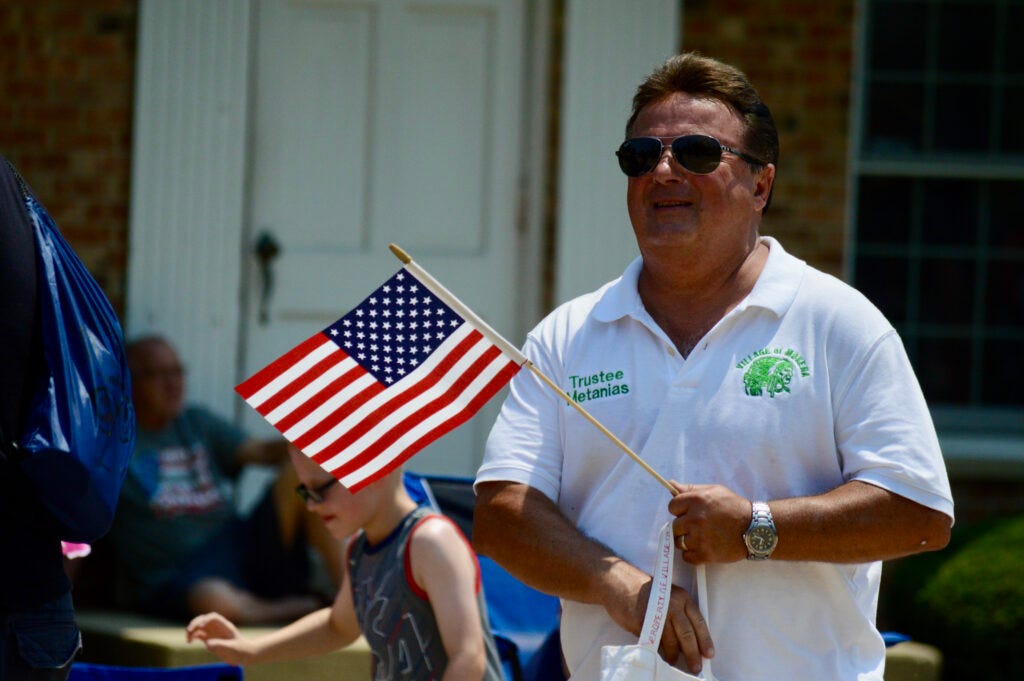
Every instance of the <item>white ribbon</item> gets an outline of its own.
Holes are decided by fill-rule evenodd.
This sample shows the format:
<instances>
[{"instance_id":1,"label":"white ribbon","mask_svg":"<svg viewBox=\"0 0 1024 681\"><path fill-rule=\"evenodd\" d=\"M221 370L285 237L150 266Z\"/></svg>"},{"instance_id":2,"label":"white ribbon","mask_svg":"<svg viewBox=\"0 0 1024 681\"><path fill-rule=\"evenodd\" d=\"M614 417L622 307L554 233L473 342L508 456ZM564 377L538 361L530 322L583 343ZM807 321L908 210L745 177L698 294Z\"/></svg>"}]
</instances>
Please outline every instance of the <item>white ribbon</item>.
<instances>
[{"instance_id":1,"label":"white ribbon","mask_svg":"<svg viewBox=\"0 0 1024 681\"><path fill-rule=\"evenodd\" d=\"M672 520L663 525L661 530L648 605L638 644L656 651L661 639L665 624L671 595L673 567L675 548L673 543ZM696 574L698 603L702 616L710 629L707 607L708 602L705 565L699 565L695 567ZM700 678L687 674L680 678L714 681L710 659L704 658Z\"/></svg>"}]
</instances>

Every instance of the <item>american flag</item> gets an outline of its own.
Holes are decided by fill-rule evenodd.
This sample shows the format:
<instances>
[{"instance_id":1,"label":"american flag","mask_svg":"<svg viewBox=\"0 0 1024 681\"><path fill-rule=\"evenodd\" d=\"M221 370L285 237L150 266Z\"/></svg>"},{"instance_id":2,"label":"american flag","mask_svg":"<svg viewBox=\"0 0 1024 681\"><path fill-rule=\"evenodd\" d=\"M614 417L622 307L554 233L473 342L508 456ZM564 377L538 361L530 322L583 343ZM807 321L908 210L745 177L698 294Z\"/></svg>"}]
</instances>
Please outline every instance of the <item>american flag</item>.
<instances>
[{"instance_id":1,"label":"american flag","mask_svg":"<svg viewBox=\"0 0 1024 681\"><path fill-rule=\"evenodd\" d=\"M354 492L391 472L428 444L466 421L506 384L520 368L516 350L506 352L466 316L476 318L468 309L461 316L453 309L462 303L447 304L406 266L347 314L235 387L237 392L287 439Z\"/></svg>"}]
</instances>

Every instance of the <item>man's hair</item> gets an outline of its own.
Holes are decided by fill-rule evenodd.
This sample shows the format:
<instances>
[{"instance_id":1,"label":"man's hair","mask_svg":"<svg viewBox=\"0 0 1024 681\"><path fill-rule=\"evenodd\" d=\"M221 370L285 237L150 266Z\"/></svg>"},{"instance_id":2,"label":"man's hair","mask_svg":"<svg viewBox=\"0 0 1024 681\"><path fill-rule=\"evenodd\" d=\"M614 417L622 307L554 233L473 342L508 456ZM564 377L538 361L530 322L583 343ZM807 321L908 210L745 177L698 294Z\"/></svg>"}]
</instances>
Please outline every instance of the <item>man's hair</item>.
<instances>
[{"instance_id":1,"label":"man's hair","mask_svg":"<svg viewBox=\"0 0 1024 681\"><path fill-rule=\"evenodd\" d=\"M126 357L130 366L134 368L139 359L155 346L162 345L174 349L170 342L163 336L155 333L141 336L132 339L125 344Z\"/></svg>"},{"instance_id":2,"label":"man's hair","mask_svg":"<svg viewBox=\"0 0 1024 681\"><path fill-rule=\"evenodd\" d=\"M744 152L766 163L778 164L779 146L777 129L770 111L742 71L728 64L694 53L683 53L667 60L646 78L638 87L633 99L632 113L626 125L626 139L630 137L637 118L645 107L678 92L683 92L695 96L721 101L739 114L746 124L742 143Z\"/></svg>"}]
</instances>

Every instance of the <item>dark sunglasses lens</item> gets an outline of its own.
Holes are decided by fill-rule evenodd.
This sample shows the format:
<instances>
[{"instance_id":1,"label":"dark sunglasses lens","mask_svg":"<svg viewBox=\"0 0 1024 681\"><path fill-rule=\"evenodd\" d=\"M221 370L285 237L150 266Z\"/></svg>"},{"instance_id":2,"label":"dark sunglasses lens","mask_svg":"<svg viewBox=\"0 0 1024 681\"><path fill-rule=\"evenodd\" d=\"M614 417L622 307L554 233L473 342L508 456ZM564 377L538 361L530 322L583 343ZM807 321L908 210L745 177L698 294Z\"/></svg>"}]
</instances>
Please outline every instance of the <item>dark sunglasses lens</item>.
<instances>
[{"instance_id":1,"label":"dark sunglasses lens","mask_svg":"<svg viewBox=\"0 0 1024 681\"><path fill-rule=\"evenodd\" d=\"M697 174L709 174L717 168L721 161L721 146L714 138L702 135L687 135L674 140L672 144L672 151L675 158L685 169Z\"/></svg>"},{"instance_id":2,"label":"dark sunglasses lens","mask_svg":"<svg viewBox=\"0 0 1024 681\"><path fill-rule=\"evenodd\" d=\"M620 168L624 174L630 177L638 177L650 171L656 166L661 154L662 146L660 140L653 138L635 138L626 141L622 144L617 152Z\"/></svg>"}]
</instances>

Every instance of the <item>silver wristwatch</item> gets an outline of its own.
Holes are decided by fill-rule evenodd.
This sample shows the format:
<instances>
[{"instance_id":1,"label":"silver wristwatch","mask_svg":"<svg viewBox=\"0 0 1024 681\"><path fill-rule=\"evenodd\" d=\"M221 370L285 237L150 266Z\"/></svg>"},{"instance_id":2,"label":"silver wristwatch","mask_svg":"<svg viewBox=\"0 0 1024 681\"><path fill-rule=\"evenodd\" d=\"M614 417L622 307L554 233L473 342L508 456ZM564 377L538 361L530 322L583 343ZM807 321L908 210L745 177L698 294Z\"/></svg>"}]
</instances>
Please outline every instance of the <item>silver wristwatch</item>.
<instances>
[{"instance_id":1,"label":"silver wristwatch","mask_svg":"<svg viewBox=\"0 0 1024 681\"><path fill-rule=\"evenodd\" d=\"M742 537L748 550L748 560L767 560L778 544L778 536L770 509L767 502L752 502L752 521Z\"/></svg>"}]
</instances>

